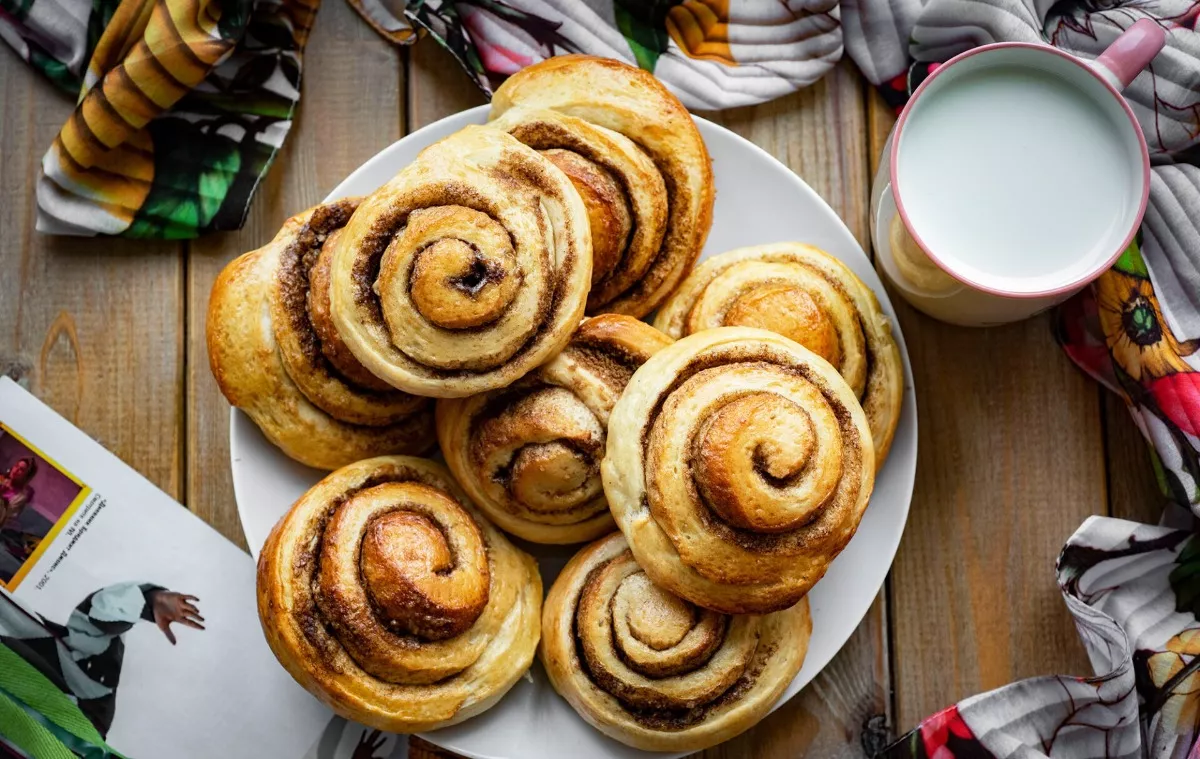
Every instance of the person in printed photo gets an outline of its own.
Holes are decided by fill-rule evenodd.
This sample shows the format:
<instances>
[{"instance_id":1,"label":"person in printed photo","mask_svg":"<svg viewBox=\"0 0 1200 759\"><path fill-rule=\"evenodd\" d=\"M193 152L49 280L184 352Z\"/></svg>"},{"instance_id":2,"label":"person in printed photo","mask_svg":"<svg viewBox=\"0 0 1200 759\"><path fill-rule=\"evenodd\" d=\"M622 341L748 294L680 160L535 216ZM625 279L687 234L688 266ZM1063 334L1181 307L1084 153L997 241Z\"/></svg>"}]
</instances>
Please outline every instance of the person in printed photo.
<instances>
[{"instance_id":1,"label":"person in printed photo","mask_svg":"<svg viewBox=\"0 0 1200 759\"><path fill-rule=\"evenodd\" d=\"M36 458L26 457L18 460L9 467L8 471L0 473L0 530L9 522L15 522L33 498L33 489L29 486L37 471Z\"/></svg>"},{"instance_id":2,"label":"person in printed photo","mask_svg":"<svg viewBox=\"0 0 1200 759\"><path fill-rule=\"evenodd\" d=\"M105 587L90 594L76 607L64 625L28 614L7 596L0 595L0 644L10 649L41 673L49 682L71 698L103 738L107 736L115 714L117 693L125 647L123 635L141 620L157 626L172 645L178 644L172 624L204 631L204 620L197 608L198 598L148 583L124 582Z\"/></svg>"}]
</instances>

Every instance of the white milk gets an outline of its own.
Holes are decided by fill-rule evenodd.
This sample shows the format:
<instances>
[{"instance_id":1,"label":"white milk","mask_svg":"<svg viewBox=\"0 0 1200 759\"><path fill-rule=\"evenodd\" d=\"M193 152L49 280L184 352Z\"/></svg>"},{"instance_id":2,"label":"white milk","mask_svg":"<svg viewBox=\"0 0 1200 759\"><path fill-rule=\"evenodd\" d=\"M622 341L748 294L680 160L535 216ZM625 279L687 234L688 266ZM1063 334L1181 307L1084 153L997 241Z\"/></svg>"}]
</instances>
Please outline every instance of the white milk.
<instances>
[{"instance_id":1,"label":"white milk","mask_svg":"<svg viewBox=\"0 0 1200 759\"><path fill-rule=\"evenodd\" d=\"M903 202L912 228L936 257L971 280L1007 289L1033 291L1065 284L1102 258L1112 255L1129 227L1129 208L1138 204L1131 196L1141 186L1122 134L1112 116L1074 84L1031 67L1006 64L969 72L941 83L917 103L903 126L898 169Z\"/></svg>"}]
</instances>

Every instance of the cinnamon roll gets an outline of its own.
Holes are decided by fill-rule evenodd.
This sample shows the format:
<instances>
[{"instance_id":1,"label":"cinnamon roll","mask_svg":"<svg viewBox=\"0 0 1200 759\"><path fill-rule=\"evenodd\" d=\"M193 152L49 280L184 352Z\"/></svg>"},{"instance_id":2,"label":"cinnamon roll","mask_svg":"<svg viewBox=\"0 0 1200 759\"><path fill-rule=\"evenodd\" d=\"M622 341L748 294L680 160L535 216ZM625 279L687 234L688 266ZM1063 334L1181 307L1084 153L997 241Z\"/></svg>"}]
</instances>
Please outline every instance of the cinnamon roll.
<instances>
[{"instance_id":1,"label":"cinnamon roll","mask_svg":"<svg viewBox=\"0 0 1200 759\"><path fill-rule=\"evenodd\" d=\"M373 375L348 352L329 316L328 268L334 243L359 202L356 198L317 206L289 219L271 242L230 262L218 276L210 297L207 324L207 342L210 365L219 388L231 404L245 411L266 436L289 456L310 466L329 470L369 456L391 453L423 453L434 444L432 401L396 390Z\"/></svg>"},{"instance_id":2,"label":"cinnamon roll","mask_svg":"<svg viewBox=\"0 0 1200 759\"><path fill-rule=\"evenodd\" d=\"M868 422L850 386L825 360L783 336L755 328L722 327L687 336L654 355L636 372L610 416L602 479L609 506L637 561L655 583L699 606L725 613L761 613L783 609L797 602L825 572L856 531L874 485L875 455Z\"/></svg>"},{"instance_id":3,"label":"cinnamon roll","mask_svg":"<svg viewBox=\"0 0 1200 759\"><path fill-rule=\"evenodd\" d=\"M877 467L882 465L890 448L902 406L904 377L900 356L890 325L873 292L846 265L818 248L806 244L785 242L731 250L702 262L656 315L655 326L674 338L719 326L743 326L767 329L792 339L829 361L850 384L867 415L875 446Z\"/></svg>"},{"instance_id":4,"label":"cinnamon roll","mask_svg":"<svg viewBox=\"0 0 1200 759\"><path fill-rule=\"evenodd\" d=\"M712 222L714 195L710 157L694 121L682 104L650 73L615 60L567 54L536 63L509 77L496 91L492 101L491 123L541 152L565 172L578 189L588 209L594 252L593 287L588 299L588 313L615 312L641 317L653 311L688 273L702 249Z\"/></svg>"},{"instance_id":5,"label":"cinnamon roll","mask_svg":"<svg viewBox=\"0 0 1200 759\"><path fill-rule=\"evenodd\" d=\"M585 720L610 737L639 749L657 751L697 751L727 740L753 726L767 714L802 667L812 630L807 598L788 609L765 615L727 615L696 607L653 582L636 563L623 536L615 534L586 546L568 563L551 588L545 603L540 656L554 687Z\"/></svg>"},{"instance_id":6,"label":"cinnamon roll","mask_svg":"<svg viewBox=\"0 0 1200 759\"><path fill-rule=\"evenodd\" d=\"M352 354L377 376L400 390L433 397L461 397L508 385L560 350L583 315L591 273L591 251L586 208L567 176L550 161L503 132L473 125L425 149L416 160L363 202L338 239L331 266L330 304L334 324Z\"/></svg>"},{"instance_id":7,"label":"cinnamon roll","mask_svg":"<svg viewBox=\"0 0 1200 759\"><path fill-rule=\"evenodd\" d=\"M603 454L609 413L635 370L653 354L673 341L652 327L629 316L608 314L586 320L554 359L507 388L460 399L438 401L436 419L439 442L448 466L476 504L500 527L517 536L538 543L571 543L591 540L615 528L602 489L599 466Z\"/></svg>"},{"instance_id":8,"label":"cinnamon roll","mask_svg":"<svg viewBox=\"0 0 1200 759\"><path fill-rule=\"evenodd\" d=\"M458 723L493 706L530 666L538 642L542 591L537 565L478 514L443 466L423 459L397 456L368 459L335 471L307 492L274 527L259 557L257 586L258 610L267 641L280 662L298 682L342 716L382 730L397 732L425 731Z\"/></svg>"}]
</instances>

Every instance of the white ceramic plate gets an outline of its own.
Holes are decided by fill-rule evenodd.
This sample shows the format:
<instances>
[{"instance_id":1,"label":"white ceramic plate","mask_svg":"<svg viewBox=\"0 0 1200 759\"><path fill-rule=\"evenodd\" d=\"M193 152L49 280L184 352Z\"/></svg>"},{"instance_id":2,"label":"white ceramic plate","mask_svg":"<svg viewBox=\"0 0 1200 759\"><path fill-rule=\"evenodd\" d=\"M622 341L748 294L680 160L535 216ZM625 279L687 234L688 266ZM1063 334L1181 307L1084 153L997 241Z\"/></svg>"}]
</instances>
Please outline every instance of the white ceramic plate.
<instances>
[{"instance_id":1,"label":"white ceramic plate","mask_svg":"<svg viewBox=\"0 0 1200 759\"><path fill-rule=\"evenodd\" d=\"M867 256L835 212L794 173L758 147L721 126L697 118L698 126L711 154L716 184L716 204L712 229L701 259L740 246L790 240L812 243L842 260L875 291L891 322L906 367L903 411L889 457L878 477L872 498L856 535L809 595L813 620L813 633L804 665L780 703L808 684L840 649L862 619L884 582L905 525L915 476L917 448L916 406L906 348L889 299ZM666 757L634 750L609 739L586 724L551 688L539 664L535 664L530 677L518 683L496 707L466 723L422 737L447 749L478 759L580 759ZM272 526L294 501L323 475L292 461L268 443L248 417L234 409L231 421L231 457L235 496L248 545L256 555ZM486 122L487 106L481 106L438 121L398 141L368 161L331 192L327 200L371 193L413 160L421 149L469 124ZM547 589L575 548L538 546L517 542L539 558L544 584Z\"/></svg>"}]
</instances>

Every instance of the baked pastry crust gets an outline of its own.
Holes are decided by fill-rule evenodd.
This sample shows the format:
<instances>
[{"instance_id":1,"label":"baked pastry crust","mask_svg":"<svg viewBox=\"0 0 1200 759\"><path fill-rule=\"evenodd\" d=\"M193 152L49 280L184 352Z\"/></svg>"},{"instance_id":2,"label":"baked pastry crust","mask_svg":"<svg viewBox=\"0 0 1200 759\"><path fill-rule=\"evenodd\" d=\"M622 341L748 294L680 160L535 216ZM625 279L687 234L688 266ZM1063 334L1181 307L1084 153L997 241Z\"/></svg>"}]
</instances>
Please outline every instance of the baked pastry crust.
<instances>
[{"instance_id":1,"label":"baked pastry crust","mask_svg":"<svg viewBox=\"0 0 1200 759\"><path fill-rule=\"evenodd\" d=\"M654 751L698 751L734 737L762 720L802 667L812 630L807 598L785 610L766 615L729 616L697 608L651 582L635 562L623 536L614 534L588 545L570 560L551 588L545 603L540 657L554 687L584 719L606 735L637 748Z\"/></svg>"},{"instance_id":2,"label":"baked pastry crust","mask_svg":"<svg viewBox=\"0 0 1200 759\"><path fill-rule=\"evenodd\" d=\"M343 352L321 311L319 292L311 287L329 236L335 236L359 203L356 198L313 207L287 220L273 241L230 262L218 276L210 296L206 332L210 366L219 388L230 403L246 412L270 441L290 457L309 466L329 470L366 457L390 453L423 453L434 445L432 401L399 392L375 379Z\"/></svg>"},{"instance_id":3,"label":"baked pastry crust","mask_svg":"<svg viewBox=\"0 0 1200 759\"><path fill-rule=\"evenodd\" d=\"M700 606L725 613L762 613L783 609L797 602L822 576L856 531L874 486L875 456L868 422L850 387L828 362L779 334L753 328L722 327L690 335L657 353L636 372L611 414L602 477L610 508L637 561L655 583Z\"/></svg>"},{"instance_id":4,"label":"baked pastry crust","mask_svg":"<svg viewBox=\"0 0 1200 759\"><path fill-rule=\"evenodd\" d=\"M710 156L690 113L651 73L616 60L582 55L563 55L523 68L499 86L492 99L491 122L541 151L572 154L565 160L585 170L570 173L592 213L594 237L601 241L596 280L588 305L588 313L615 312L641 317L653 311L691 270L706 240L712 221L714 190ZM625 242L605 240L621 211L631 214L634 222ZM613 182L594 177L597 171Z\"/></svg>"},{"instance_id":5,"label":"baked pastry crust","mask_svg":"<svg viewBox=\"0 0 1200 759\"><path fill-rule=\"evenodd\" d=\"M546 158L499 130L472 125L426 148L415 161L363 202L337 240L331 271L330 305L334 324L354 356L381 379L406 392L433 397L461 397L510 384L560 350L583 315L591 274L591 249L586 208L569 179Z\"/></svg>"},{"instance_id":6,"label":"baked pastry crust","mask_svg":"<svg viewBox=\"0 0 1200 759\"><path fill-rule=\"evenodd\" d=\"M644 361L673 341L647 324L625 315L607 314L584 320L561 353L511 386L462 399L444 399L437 402L436 421L440 447L450 469L474 501L498 526L514 535L538 543L566 544L591 540L615 529L602 489L599 467L603 455L609 414L631 376Z\"/></svg>"},{"instance_id":7,"label":"baked pastry crust","mask_svg":"<svg viewBox=\"0 0 1200 759\"><path fill-rule=\"evenodd\" d=\"M840 261L814 246L790 241L735 249L707 259L699 265L657 313L654 326L675 338L720 326L744 326L768 329L800 343L833 364L853 388L869 420L875 446L877 467L884 464L902 409L904 377L900 354L888 319L871 289Z\"/></svg>"},{"instance_id":8,"label":"baked pastry crust","mask_svg":"<svg viewBox=\"0 0 1200 759\"><path fill-rule=\"evenodd\" d=\"M535 560L515 547L473 507L442 465L423 459L397 456L364 460L335 471L300 498L273 529L258 559L258 612L269 645L281 663L298 682L342 716L382 730L405 733L431 730L460 722L493 706L530 667L539 638L542 588Z\"/></svg>"}]
</instances>

